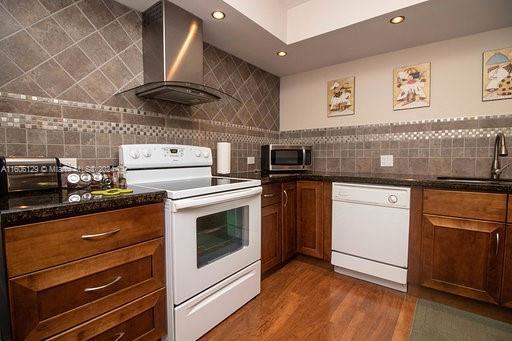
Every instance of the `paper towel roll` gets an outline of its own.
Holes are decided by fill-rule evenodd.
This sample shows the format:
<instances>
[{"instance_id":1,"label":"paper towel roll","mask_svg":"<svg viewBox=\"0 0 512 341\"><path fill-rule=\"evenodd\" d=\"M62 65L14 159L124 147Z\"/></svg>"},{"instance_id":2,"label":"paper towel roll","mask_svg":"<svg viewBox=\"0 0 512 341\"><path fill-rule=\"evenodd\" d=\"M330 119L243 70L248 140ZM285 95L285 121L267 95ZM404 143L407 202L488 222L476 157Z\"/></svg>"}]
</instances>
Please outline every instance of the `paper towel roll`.
<instances>
[{"instance_id":1,"label":"paper towel roll","mask_svg":"<svg viewBox=\"0 0 512 341\"><path fill-rule=\"evenodd\" d=\"M222 174L229 174L230 172L231 158L231 144L227 142L218 142L217 145L217 173Z\"/></svg>"}]
</instances>

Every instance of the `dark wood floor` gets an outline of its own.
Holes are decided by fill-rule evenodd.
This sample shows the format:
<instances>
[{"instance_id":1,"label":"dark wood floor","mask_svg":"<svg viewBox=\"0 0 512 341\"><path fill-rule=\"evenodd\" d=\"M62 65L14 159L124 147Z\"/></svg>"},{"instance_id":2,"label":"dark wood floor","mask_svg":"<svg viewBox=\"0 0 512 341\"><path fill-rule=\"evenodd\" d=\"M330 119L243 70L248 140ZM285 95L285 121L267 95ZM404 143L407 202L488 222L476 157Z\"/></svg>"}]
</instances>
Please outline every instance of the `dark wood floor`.
<instances>
[{"instance_id":1,"label":"dark wood floor","mask_svg":"<svg viewBox=\"0 0 512 341\"><path fill-rule=\"evenodd\" d=\"M416 303L416 298L399 292L337 274L331 270L308 259L299 258L293 260L282 268L263 280L261 294L247 304L203 337L203 340L287 340L293 339L306 340L408 340Z\"/></svg>"}]
</instances>

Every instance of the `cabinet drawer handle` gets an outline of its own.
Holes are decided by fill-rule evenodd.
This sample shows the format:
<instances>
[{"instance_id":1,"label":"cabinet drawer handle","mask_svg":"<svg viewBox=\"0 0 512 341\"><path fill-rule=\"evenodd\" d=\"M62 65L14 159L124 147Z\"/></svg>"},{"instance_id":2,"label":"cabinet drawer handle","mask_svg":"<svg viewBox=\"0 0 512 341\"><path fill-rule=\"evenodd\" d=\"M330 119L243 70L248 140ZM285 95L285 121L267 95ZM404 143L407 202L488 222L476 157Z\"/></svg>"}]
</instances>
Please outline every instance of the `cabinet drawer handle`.
<instances>
[{"instance_id":1,"label":"cabinet drawer handle","mask_svg":"<svg viewBox=\"0 0 512 341\"><path fill-rule=\"evenodd\" d=\"M121 277L123 276L118 276L111 282L107 284L101 286L88 288L84 289L84 292L93 292L105 289L111 286L116 283L123 278Z\"/></svg>"},{"instance_id":2,"label":"cabinet drawer handle","mask_svg":"<svg viewBox=\"0 0 512 341\"><path fill-rule=\"evenodd\" d=\"M263 197L265 198L272 197L276 194L272 193L270 194L264 194Z\"/></svg>"},{"instance_id":3,"label":"cabinet drawer handle","mask_svg":"<svg viewBox=\"0 0 512 341\"><path fill-rule=\"evenodd\" d=\"M121 229L117 228L116 229L106 232L95 234L82 235L81 238L85 240L93 240L105 238L115 234L119 232L120 230Z\"/></svg>"},{"instance_id":4,"label":"cabinet drawer handle","mask_svg":"<svg viewBox=\"0 0 512 341\"><path fill-rule=\"evenodd\" d=\"M125 333L126 332L119 332L121 333L114 334L114 336L113 341L118 341L124 337Z\"/></svg>"},{"instance_id":5,"label":"cabinet drawer handle","mask_svg":"<svg viewBox=\"0 0 512 341\"><path fill-rule=\"evenodd\" d=\"M284 195L285 197L285 201L283 206L286 207L288 202L288 195L286 190L283 190Z\"/></svg>"},{"instance_id":6,"label":"cabinet drawer handle","mask_svg":"<svg viewBox=\"0 0 512 341\"><path fill-rule=\"evenodd\" d=\"M500 238L499 233L496 233L496 247L495 254L497 258L499 250Z\"/></svg>"}]
</instances>

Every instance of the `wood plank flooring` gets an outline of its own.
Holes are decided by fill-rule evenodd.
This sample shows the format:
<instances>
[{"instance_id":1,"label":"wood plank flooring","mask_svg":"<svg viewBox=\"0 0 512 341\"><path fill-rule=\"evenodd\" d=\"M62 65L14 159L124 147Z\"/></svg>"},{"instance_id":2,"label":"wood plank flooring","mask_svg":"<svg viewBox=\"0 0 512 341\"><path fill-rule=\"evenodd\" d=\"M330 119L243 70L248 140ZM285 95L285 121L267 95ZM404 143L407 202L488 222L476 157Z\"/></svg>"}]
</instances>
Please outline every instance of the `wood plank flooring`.
<instances>
[{"instance_id":1,"label":"wood plank flooring","mask_svg":"<svg viewBox=\"0 0 512 341\"><path fill-rule=\"evenodd\" d=\"M405 294L338 274L314 261L302 257L293 260L283 267L262 281L262 293L204 336L201 340L375 340L408 340L416 303L416 299Z\"/></svg>"}]
</instances>

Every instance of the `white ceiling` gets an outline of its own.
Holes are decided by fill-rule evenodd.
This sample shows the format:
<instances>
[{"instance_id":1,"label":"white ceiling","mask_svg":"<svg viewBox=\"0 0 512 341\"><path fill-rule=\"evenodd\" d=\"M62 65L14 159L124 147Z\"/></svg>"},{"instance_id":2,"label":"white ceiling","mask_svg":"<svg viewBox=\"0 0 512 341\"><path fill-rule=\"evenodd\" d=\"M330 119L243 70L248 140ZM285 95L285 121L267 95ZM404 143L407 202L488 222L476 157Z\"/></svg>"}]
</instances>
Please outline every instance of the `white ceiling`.
<instances>
[{"instance_id":1,"label":"white ceiling","mask_svg":"<svg viewBox=\"0 0 512 341\"><path fill-rule=\"evenodd\" d=\"M221 49L279 76L287 75L370 56L438 41L505 27L512 26L512 0L432 0L385 14L310 38L291 44L287 44L243 14L221 0L170 0L174 3L203 19L204 40ZM152 5L157 0L116 0L134 8L142 10ZM388 21L393 15L405 15L407 19L402 25L391 25ZM218 22L211 18L211 12L218 9L226 12L226 19ZM290 6L299 1L305 4L295 4L297 8L307 5L313 0L306 1L278 0ZM275 51L286 50L289 54L283 58L275 56Z\"/></svg>"},{"instance_id":2,"label":"white ceiling","mask_svg":"<svg viewBox=\"0 0 512 341\"><path fill-rule=\"evenodd\" d=\"M306 2L311 1L309 0L277 0L282 3L284 7L289 8L291 8L299 5Z\"/></svg>"},{"instance_id":3,"label":"white ceiling","mask_svg":"<svg viewBox=\"0 0 512 341\"><path fill-rule=\"evenodd\" d=\"M287 44L291 44L352 25L375 17L421 3L428 0L365 0L364 4L359 0L318 0L298 1L274 0L222 0L227 4L259 25Z\"/></svg>"}]
</instances>

